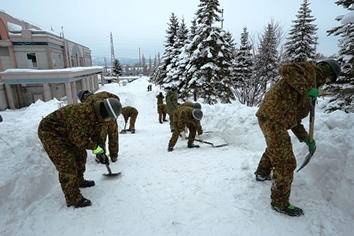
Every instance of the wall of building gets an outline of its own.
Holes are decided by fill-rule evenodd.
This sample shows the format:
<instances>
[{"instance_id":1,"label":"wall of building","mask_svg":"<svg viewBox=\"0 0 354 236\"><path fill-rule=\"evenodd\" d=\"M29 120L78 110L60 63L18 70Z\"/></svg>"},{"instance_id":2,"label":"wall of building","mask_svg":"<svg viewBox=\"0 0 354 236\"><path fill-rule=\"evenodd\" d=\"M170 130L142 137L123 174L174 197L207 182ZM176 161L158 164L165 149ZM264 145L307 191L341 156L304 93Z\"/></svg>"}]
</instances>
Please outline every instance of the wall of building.
<instances>
[{"instance_id":1,"label":"wall of building","mask_svg":"<svg viewBox=\"0 0 354 236\"><path fill-rule=\"evenodd\" d=\"M4 110L8 108L8 104L7 101L5 88L4 83L0 83L0 110Z\"/></svg>"}]
</instances>

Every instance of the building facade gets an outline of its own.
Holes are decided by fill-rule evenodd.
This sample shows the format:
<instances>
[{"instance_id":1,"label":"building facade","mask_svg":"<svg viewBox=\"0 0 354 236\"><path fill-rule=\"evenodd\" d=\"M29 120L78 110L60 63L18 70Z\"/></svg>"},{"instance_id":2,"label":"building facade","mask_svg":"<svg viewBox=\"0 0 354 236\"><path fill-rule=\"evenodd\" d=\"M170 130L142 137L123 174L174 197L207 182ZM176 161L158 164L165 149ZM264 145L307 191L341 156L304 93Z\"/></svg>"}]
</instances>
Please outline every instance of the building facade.
<instances>
[{"instance_id":1,"label":"building facade","mask_svg":"<svg viewBox=\"0 0 354 236\"><path fill-rule=\"evenodd\" d=\"M65 101L68 105L77 101L76 92L81 89L87 89L94 92L98 89L98 78L102 73L102 67L92 67L91 52L89 48L65 38L63 33L58 34L48 31L24 21L15 18L5 13L0 11L0 110L21 108L29 105L39 99L44 101L48 101L54 98L60 101Z\"/></svg>"}]
</instances>

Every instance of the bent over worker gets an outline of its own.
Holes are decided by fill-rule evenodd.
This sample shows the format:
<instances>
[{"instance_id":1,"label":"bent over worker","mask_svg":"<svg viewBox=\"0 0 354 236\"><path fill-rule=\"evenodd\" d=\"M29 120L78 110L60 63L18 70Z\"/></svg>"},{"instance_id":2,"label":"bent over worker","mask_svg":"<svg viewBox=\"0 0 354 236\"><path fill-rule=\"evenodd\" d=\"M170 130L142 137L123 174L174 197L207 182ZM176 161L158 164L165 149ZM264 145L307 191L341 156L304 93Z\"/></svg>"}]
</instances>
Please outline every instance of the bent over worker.
<instances>
[{"instance_id":1,"label":"bent over worker","mask_svg":"<svg viewBox=\"0 0 354 236\"><path fill-rule=\"evenodd\" d=\"M86 149L93 150L93 154L101 154L105 153L104 147L101 147L94 137L99 136L101 132L103 124L112 120L116 120L121 113L122 107L119 101L113 98L109 98L93 103L78 103L65 106L51 113L41 120L38 129L38 136L42 143L44 148L57 170L59 175L59 181L63 192L65 196L67 206L82 207L90 206L92 204L90 200L83 197L80 191L79 187L90 187L95 185L94 180L84 180L85 165L87 157ZM106 158L103 163L110 163L109 157L105 155Z\"/></svg>"},{"instance_id":2,"label":"bent over worker","mask_svg":"<svg viewBox=\"0 0 354 236\"><path fill-rule=\"evenodd\" d=\"M101 146L105 147L106 145L107 136L108 134L108 148L112 162L116 162L118 158L119 148L119 142L118 125L116 120L112 120L112 121L107 122L102 126L102 130L101 134L98 138L98 142ZM114 98L120 101L120 98L116 95L105 91L97 93L94 94L87 90L80 90L78 93L78 97L81 102L92 103L109 98ZM96 160L99 164L102 160L102 155L96 155Z\"/></svg>"},{"instance_id":3,"label":"bent over worker","mask_svg":"<svg viewBox=\"0 0 354 236\"><path fill-rule=\"evenodd\" d=\"M176 109L174 113L174 130L171 139L169 140L168 149L169 152L173 151L173 149L181 133L186 139L185 134L185 127L189 128L188 148L199 148L199 145L192 144L194 143L194 139L196 135L197 129L200 136L202 133L202 129L200 124L200 120L201 120L203 116L203 112L199 109L193 109L192 107L188 106L183 106L181 107Z\"/></svg>"}]
</instances>

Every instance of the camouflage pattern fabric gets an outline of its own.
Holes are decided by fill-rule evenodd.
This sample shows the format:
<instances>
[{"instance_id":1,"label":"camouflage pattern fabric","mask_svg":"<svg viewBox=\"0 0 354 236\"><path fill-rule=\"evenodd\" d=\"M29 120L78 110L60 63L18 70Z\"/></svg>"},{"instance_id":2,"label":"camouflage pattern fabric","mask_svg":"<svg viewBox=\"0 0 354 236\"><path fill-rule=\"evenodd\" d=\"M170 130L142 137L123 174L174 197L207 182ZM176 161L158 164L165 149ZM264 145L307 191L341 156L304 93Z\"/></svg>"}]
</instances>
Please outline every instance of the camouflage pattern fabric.
<instances>
[{"instance_id":1,"label":"camouflage pattern fabric","mask_svg":"<svg viewBox=\"0 0 354 236\"><path fill-rule=\"evenodd\" d=\"M159 122L162 123L162 121L166 120L167 108L166 104L158 104L158 110L159 118Z\"/></svg>"},{"instance_id":2,"label":"camouflage pattern fabric","mask_svg":"<svg viewBox=\"0 0 354 236\"><path fill-rule=\"evenodd\" d=\"M163 101L164 97L162 93L160 93L160 94L156 96L157 100L157 104L163 104Z\"/></svg>"},{"instance_id":3,"label":"camouflage pattern fabric","mask_svg":"<svg viewBox=\"0 0 354 236\"><path fill-rule=\"evenodd\" d=\"M164 103L163 102L164 97L161 91L159 94L159 95L156 96L157 100L157 111L159 114L159 105Z\"/></svg>"},{"instance_id":4,"label":"camouflage pattern fabric","mask_svg":"<svg viewBox=\"0 0 354 236\"><path fill-rule=\"evenodd\" d=\"M316 67L316 66L309 62L303 62L301 63L294 63L285 65L281 67L279 72L282 77L267 93L259 109L256 114L261 129L266 140L267 147L261 158L256 172L263 176L267 176L273 171L271 195L272 203L276 206L283 207L287 206L289 200L293 178L293 172L296 167L296 160L292 148L292 144L288 131L290 128L297 138L301 141L309 135L300 121L308 115L310 109L307 92L312 88L323 85L325 79Z\"/></svg>"},{"instance_id":5,"label":"camouflage pattern fabric","mask_svg":"<svg viewBox=\"0 0 354 236\"><path fill-rule=\"evenodd\" d=\"M173 126L174 123L173 118L173 114L175 110L176 110L178 106L177 97L177 93L175 91L171 91L171 90L166 94L166 98L167 112L169 116L170 129L171 127L171 129L175 128Z\"/></svg>"},{"instance_id":6,"label":"camouflage pattern fabric","mask_svg":"<svg viewBox=\"0 0 354 236\"><path fill-rule=\"evenodd\" d=\"M59 173L59 180L61 187L66 199L67 206L75 205L82 197L79 187L83 177L87 155L86 149L93 150L97 148L98 144L93 138L99 136L104 125L104 120L99 113L97 108L100 104L94 104L80 103L68 105L57 110L42 119L38 128L38 136L42 143L45 150Z\"/></svg>"},{"instance_id":7,"label":"camouflage pattern fabric","mask_svg":"<svg viewBox=\"0 0 354 236\"><path fill-rule=\"evenodd\" d=\"M188 106L193 108L193 104L195 103L192 102L185 102L183 103L178 105L178 109L179 108L183 106Z\"/></svg>"},{"instance_id":8,"label":"camouflage pattern fabric","mask_svg":"<svg viewBox=\"0 0 354 236\"><path fill-rule=\"evenodd\" d=\"M200 124L200 121L195 120L192 116L192 114L193 108L192 108L188 106L183 106L175 110L174 115L174 130L171 138L169 141L169 147L174 147L179 137L180 133L185 131L186 126L189 130L189 134L188 145L189 145L193 144L196 133L198 130L198 134L202 134L202 128Z\"/></svg>"},{"instance_id":9,"label":"camouflage pattern fabric","mask_svg":"<svg viewBox=\"0 0 354 236\"><path fill-rule=\"evenodd\" d=\"M129 128L130 130L134 130L135 128L135 124L138 114L138 110L136 108L129 106L127 106L122 108L122 114L124 118L125 123L127 123L129 118L130 118L129 124Z\"/></svg>"},{"instance_id":10,"label":"camouflage pattern fabric","mask_svg":"<svg viewBox=\"0 0 354 236\"><path fill-rule=\"evenodd\" d=\"M105 142L106 144L107 136L108 134L108 147L109 153L111 158L116 158L118 157L119 147L119 142L118 125L116 120L111 120L113 121L106 122L102 129L101 135L97 138L100 138L96 141L103 146L106 147ZM92 94L88 95L86 99L85 98L85 103L93 103L99 101L101 101L108 98L116 98L120 102L120 98L114 94L107 92L98 92L100 93ZM100 159L99 155L95 156Z\"/></svg>"}]
</instances>

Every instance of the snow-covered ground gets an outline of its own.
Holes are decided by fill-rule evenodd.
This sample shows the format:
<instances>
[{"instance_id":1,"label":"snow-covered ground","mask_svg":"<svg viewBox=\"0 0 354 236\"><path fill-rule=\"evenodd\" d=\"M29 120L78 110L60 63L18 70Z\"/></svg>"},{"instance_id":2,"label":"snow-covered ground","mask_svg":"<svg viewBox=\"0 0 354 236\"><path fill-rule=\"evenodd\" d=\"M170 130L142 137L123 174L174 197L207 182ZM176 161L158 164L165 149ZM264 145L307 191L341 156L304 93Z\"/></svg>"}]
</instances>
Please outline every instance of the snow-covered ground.
<instances>
[{"instance_id":1,"label":"snow-covered ground","mask_svg":"<svg viewBox=\"0 0 354 236\"><path fill-rule=\"evenodd\" d=\"M167 147L171 134L168 123L159 124L155 97L161 90L153 85L153 92L147 92L148 78L144 77L125 86L119 86L115 83L105 85L99 90L115 93L120 97L122 104L136 107L139 111L136 127L136 134L120 134L120 144L119 161L110 165L113 172L122 171L122 176L110 179L101 175L108 172L104 165L95 163L93 154L89 150L85 178L95 180L96 186L82 190L83 195L92 201L92 206L80 209L67 208L58 180L57 172L44 151L37 136L37 127L40 119L59 107L56 100L46 102L38 101L25 109L0 111L4 120L0 125L1 178L0 183L0 235L133 235L253 235L354 235L354 115L338 111L326 115L321 109L329 100L320 99L316 109L315 136L317 150L309 165L295 175L291 195L291 203L304 209L305 215L301 217L290 217L273 211L270 206L270 192L271 182L256 182L253 175L265 146L264 138L255 118L256 107L247 107L238 103L210 105L203 104L204 117L201 123L205 131L213 131L203 135L205 140L215 144L230 143L228 147L216 148L204 143L199 149L187 149L185 140L179 140L173 152L167 152ZM309 149L292 135L294 151L300 166ZM124 126L123 116L118 118L119 130ZM308 128L308 117L302 121Z\"/></svg>"}]
</instances>

